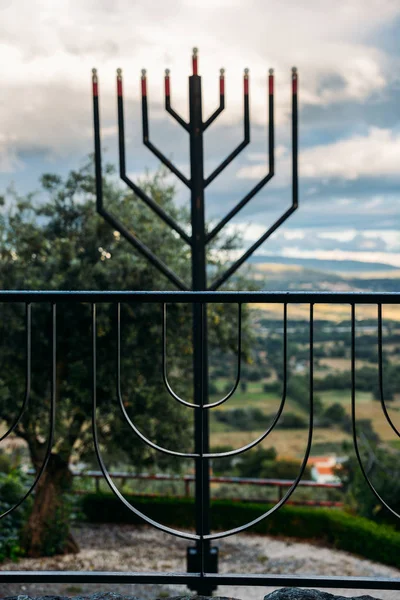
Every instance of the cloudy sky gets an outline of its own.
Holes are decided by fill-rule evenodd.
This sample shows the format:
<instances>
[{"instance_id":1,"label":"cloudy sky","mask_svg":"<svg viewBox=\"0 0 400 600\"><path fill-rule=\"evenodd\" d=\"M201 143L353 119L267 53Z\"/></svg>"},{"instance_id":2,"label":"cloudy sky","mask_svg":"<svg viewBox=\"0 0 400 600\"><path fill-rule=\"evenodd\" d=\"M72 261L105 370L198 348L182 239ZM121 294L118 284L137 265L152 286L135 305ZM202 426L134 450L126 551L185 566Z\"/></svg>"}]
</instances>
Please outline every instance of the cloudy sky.
<instances>
[{"instance_id":1,"label":"cloudy sky","mask_svg":"<svg viewBox=\"0 0 400 600\"><path fill-rule=\"evenodd\" d=\"M91 99L91 68L98 67L104 144L108 161L117 162L116 127L115 68L122 67L124 74L128 173L134 178L159 166L148 150L141 147L140 69L147 68L150 108L151 139L188 175L188 137L163 110L163 69L171 68L171 90L174 107L185 117L188 111L187 78L191 70L191 47L199 46L199 71L203 78L204 114L210 113L217 105L219 67L226 68L226 110L207 132L205 140L207 174L242 140L242 68L250 67L251 127L252 144L207 190L207 218L212 221L224 215L267 171L267 76L270 66L276 70L276 178L251 202L235 221L249 244L289 206L291 194L290 167L290 71L292 64L299 68L300 132L300 208L261 250L265 253L385 262L400 268L400 0L200 0L0 0L0 193L13 181L20 193L37 189L40 174L46 172L64 173L81 165L93 146ZM188 190L177 184L179 201L189 202Z\"/></svg>"}]
</instances>

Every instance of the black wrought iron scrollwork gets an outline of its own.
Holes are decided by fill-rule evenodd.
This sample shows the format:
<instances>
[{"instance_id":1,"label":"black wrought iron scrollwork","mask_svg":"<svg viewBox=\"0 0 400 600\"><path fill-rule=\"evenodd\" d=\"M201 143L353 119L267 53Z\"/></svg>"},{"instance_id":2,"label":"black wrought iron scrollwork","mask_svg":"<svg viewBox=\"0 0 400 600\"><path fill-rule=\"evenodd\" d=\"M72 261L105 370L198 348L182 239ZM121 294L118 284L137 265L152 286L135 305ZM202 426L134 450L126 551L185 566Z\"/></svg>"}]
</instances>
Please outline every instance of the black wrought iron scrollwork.
<instances>
[{"instance_id":1,"label":"black wrought iron scrollwork","mask_svg":"<svg viewBox=\"0 0 400 600\"><path fill-rule=\"evenodd\" d=\"M356 414L356 304L376 303L378 308L378 341L379 385L383 408L384 402L383 344L382 305L395 303L400 306L400 294L351 294L238 292L127 292L0 292L0 302L24 302L26 306L25 320L26 336L26 362L27 374L26 391L29 395L32 344L31 335L31 304L35 302L51 302L51 386L49 434L45 459L36 475L33 483L18 503L0 516L5 516L18 507L35 488L46 467L54 444L57 352L56 317L56 302L89 302L92 306L92 430L95 452L103 475L110 489L123 505L148 524L164 532L199 544L203 548L214 540L242 532L268 518L286 504L300 483L311 451L314 423L313 396L314 374L314 303L351 304L351 405L353 442L360 469L369 487L379 502L396 517L400 515L390 507L371 481L368 465L364 465L359 443ZM192 302L200 306L201 323L205 324L206 306L209 302L234 303L238 306L238 323L240 323L240 307L247 303L268 304L280 302L283 306L283 365L282 376L283 382L282 397L272 424L262 435L245 446L226 453L204 451L189 453L174 452L155 444L136 429L134 417L130 417L125 409L121 389L121 303L131 302L158 303L163 313L167 303L183 303ZM309 330L309 420L305 451L296 477L283 497L256 518L248 522L224 531L208 530L205 525L194 532L167 526L145 514L126 498L116 484L106 465L101 447L97 422L99 408L97 404L97 338L96 307L99 302L113 302L115 306L117 344L116 357L116 406L120 406L123 416L142 442L155 450L204 464L207 460L236 455L257 446L274 429L283 413L287 394L288 366L288 303L307 303L310 307ZM179 581L197 585L201 580L205 586L211 581L219 585L225 583L224 576L207 571L207 565L203 564L200 572L184 574L129 573L124 575L127 581ZM259 576L251 574L237 583L281 585L281 580L276 576ZM378 589L400 589L400 580L385 581L363 580L363 586ZM51 573L52 581L75 581L77 577L86 581L88 573ZM1 571L0 580L15 581L29 578L29 572L18 573ZM117 575L98 573L91 574L93 581L117 581ZM198 505L194 505L195 517L207 517L208 505L203 502L200 514ZM194 408L208 415L208 403ZM306 585L320 585L318 578L308 578ZM343 578L341 586L354 587L355 583ZM35 574L36 580L45 579L48 573ZM323 582L334 588L337 582L328 579ZM238 354L240 355L240 340L238 331ZM300 578L301 583L305 583L305 578Z\"/></svg>"},{"instance_id":2,"label":"black wrought iron scrollwork","mask_svg":"<svg viewBox=\"0 0 400 600\"><path fill-rule=\"evenodd\" d=\"M259 445L275 428L283 411L287 393L287 303L283 307L283 391L279 407L271 425L257 438L244 446L227 452L187 453L174 451L158 445L154 443L140 432L126 411L121 392L121 306L119 302L116 307L117 335L116 380L116 389L119 406L126 421L137 437L148 446L159 452L180 458L189 458L203 461L207 459L213 459L239 455ZM280 501L258 518L246 524L227 531L209 534L202 532L195 535L187 532L178 531L144 516L146 522L164 531L187 539L200 540L211 540L235 534L245 530L272 514L286 503L298 485L304 472L311 449L313 422L313 304L310 308L310 416L308 440L305 455L299 469L299 474ZM139 516L143 516L121 493L113 481L103 460L99 443L96 422L96 308L94 303L92 307L93 353L93 435L96 454L102 471L108 484L115 495L131 510ZM166 303L162 304L163 320L162 334L164 382L168 382L166 374ZM214 403L194 407L203 411L220 405L225 398ZM183 400L172 391L172 396L182 404L194 408L193 404ZM241 342L241 333L238 331L238 359L240 362ZM241 303L238 303L238 326L241 331ZM201 315L205 315L204 309Z\"/></svg>"},{"instance_id":3,"label":"black wrought iron scrollwork","mask_svg":"<svg viewBox=\"0 0 400 600\"><path fill-rule=\"evenodd\" d=\"M98 437L96 413L97 415L97 330L96 305L94 302L92 305L92 431L95 451L98 462L105 479L111 490L116 496L128 509L141 518L147 523L160 530L182 538L194 540L198 539L196 535L184 532L165 526L149 517L132 505L119 490L113 481L103 460ZM140 434L139 436L147 445L165 453L170 453L170 452L158 446L152 444L152 442ZM138 435L138 431L128 417L128 421L135 433ZM117 371L117 393L119 389L120 376ZM120 344L118 344L119 348L117 352L117 357L120 356ZM118 338L120 341L120 327L118 327L119 334ZM125 410L123 416L127 416ZM123 407L122 401L119 405Z\"/></svg>"}]
</instances>

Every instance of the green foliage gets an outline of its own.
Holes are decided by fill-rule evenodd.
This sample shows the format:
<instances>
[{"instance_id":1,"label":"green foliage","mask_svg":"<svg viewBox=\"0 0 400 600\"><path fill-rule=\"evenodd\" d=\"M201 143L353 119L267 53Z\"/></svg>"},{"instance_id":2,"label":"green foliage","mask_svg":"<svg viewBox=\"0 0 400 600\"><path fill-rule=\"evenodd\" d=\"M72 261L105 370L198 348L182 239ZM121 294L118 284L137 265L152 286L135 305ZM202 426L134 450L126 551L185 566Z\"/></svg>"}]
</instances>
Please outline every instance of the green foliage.
<instances>
[{"instance_id":1,"label":"green foliage","mask_svg":"<svg viewBox=\"0 0 400 600\"><path fill-rule=\"evenodd\" d=\"M90 162L77 171L71 171L65 178L47 173L41 179L40 200L33 193L22 197L10 188L5 206L0 213L0 277L3 289L48 290L147 290L174 289L172 285L116 231L96 213L94 165ZM121 304L121 401L137 428L147 437L166 447L182 451L190 449L193 413L172 400L165 389L160 378L162 359L161 338L162 314L160 305L126 303ZM91 395L91 308L89 304L67 303L57 306L57 419L53 452L68 465L72 457L90 464L94 458L91 425L92 400ZM185 468L185 463L154 451L140 441L123 418L116 392L116 306L101 302L97 307L97 422L100 444L109 467L123 463L142 469ZM104 202L110 212L151 249L181 278L190 283L191 258L189 247L149 209L116 180L112 167L106 166L103 180ZM32 381L29 408L16 429L16 434L27 442L33 466L37 470L43 462L48 434L51 390L51 306L36 302L32 307ZM7 426L15 421L25 393L25 358L26 337L23 305L3 303L0 307L0 363L2 367L0 379L0 413ZM190 306L170 304L168 308L167 346L171 385L178 394L190 400L192 395L192 359ZM237 335L235 329L237 310L234 305L213 305L208 312L209 343L223 352L236 349ZM189 226L188 212L174 204L175 189L168 183L165 170L160 170L157 174L140 182L144 192L185 228ZM65 535L68 522L66 505L56 509L53 504L46 516L38 512L48 534L48 540L43 536L43 553L55 553ZM221 236L210 249L210 263L217 276L221 267L216 250L235 247L237 236L232 234L228 240Z\"/></svg>"},{"instance_id":2,"label":"green foliage","mask_svg":"<svg viewBox=\"0 0 400 600\"><path fill-rule=\"evenodd\" d=\"M321 413L316 422L316 426L328 428L329 427L333 427L340 428L347 432L351 432L352 421L350 416L346 411L343 405L339 403L333 403L327 407L322 410Z\"/></svg>"},{"instance_id":3,"label":"green foliage","mask_svg":"<svg viewBox=\"0 0 400 600\"><path fill-rule=\"evenodd\" d=\"M301 465L300 461L293 459L279 459L275 447L265 448L259 446L242 454L241 455L218 459L213 459L212 464L214 475L235 476L246 478L267 478L294 479L298 476ZM305 479L311 479L311 471L309 467L306 467L303 477ZM216 452L222 452L232 450L232 447L221 447L212 450Z\"/></svg>"},{"instance_id":4,"label":"green foliage","mask_svg":"<svg viewBox=\"0 0 400 600\"><path fill-rule=\"evenodd\" d=\"M392 527L378 524L365 518L357 517L339 510L290 506L286 506L250 529L252 533L289 537L314 541L341 550L348 551L368 559L396 567L400 567L400 533L395 531ZM183 498L136 496L130 496L126 498L137 508L150 517L166 525L190 529L194 524L194 503L192 499ZM111 494L90 494L82 498L82 509L88 521L98 523L123 523L142 524L142 520L123 506L117 498ZM252 521L271 507L264 504L243 503L225 500L212 501L211 518L214 530L224 530L236 527Z\"/></svg>"},{"instance_id":5,"label":"green foliage","mask_svg":"<svg viewBox=\"0 0 400 600\"><path fill-rule=\"evenodd\" d=\"M57 503L57 507L51 516L45 520L44 525L42 539L42 550L44 556L52 556L64 553L70 530L73 500L70 495L63 494L61 501Z\"/></svg>"},{"instance_id":6,"label":"green foliage","mask_svg":"<svg viewBox=\"0 0 400 600\"><path fill-rule=\"evenodd\" d=\"M24 553L21 547L20 536L22 527L25 521L31 505L31 501L29 498L18 508L2 519L0 531L0 563L7 558L16 559ZM4 513L15 505L24 495L28 486L27 477L17 468L11 469L6 457L2 452L1 457L2 468L0 472L0 514Z\"/></svg>"},{"instance_id":7,"label":"green foliage","mask_svg":"<svg viewBox=\"0 0 400 600\"><path fill-rule=\"evenodd\" d=\"M295 459L278 459L275 448L272 447L267 449L261 448L254 449L241 455L237 463L236 468L237 474L242 477L274 478L285 479L294 479L298 476L301 466L301 462ZM303 477L305 479L311 479L311 472L310 467L306 467Z\"/></svg>"},{"instance_id":8,"label":"green foliage","mask_svg":"<svg viewBox=\"0 0 400 600\"><path fill-rule=\"evenodd\" d=\"M377 491L384 500L395 512L400 513L400 476L399 453L388 448L372 448L371 440L361 445L361 455L364 467L369 478ZM363 475L356 458L351 456L337 471L343 483L349 508L362 516L382 522L387 522L399 527L398 519L392 515L376 497L368 485ZM363 439L368 439L364 432Z\"/></svg>"},{"instance_id":9,"label":"green foliage","mask_svg":"<svg viewBox=\"0 0 400 600\"><path fill-rule=\"evenodd\" d=\"M92 163L77 171L72 171L65 179L51 174L43 175L40 203L31 195L20 197L11 191L7 209L0 216L0 275L3 289L94 290L151 290L172 288L171 284L95 212L95 184ZM139 430L162 446L184 450L189 448L193 413L170 399L161 380L161 307L157 305L134 305L127 303L121 306L122 350L121 367L122 395L124 404ZM57 317L57 451L67 462L72 453L89 461L93 454L90 423L91 415L91 322L90 305L66 303L59 307ZM124 421L118 406L115 390L116 318L115 305L98 304L97 391L99 408L97 415L101 441L109 454L111 464L126 461L138 468L162 468L172 462L168 457L155 453L140 442ZM111 168L107 166L103 183L105 204L109 210L150 247L183 279L190 281L190 250L158 217L116 182ZM28 442L34 466L40 465L43 455L43 437L47 437L50 397L49 361L50 357L49 329L50 325L50 306L35 304L32 308L32 387L30 407L17 429L17 434ZM2 304L0 308L0 322L2 374L0 378L0 412L9 425L15 419L24 394L25 338L23 306ZM168 361L171 366L170 381L177 393L191 399L191 337L191 308L171 304L168 308ZM222 352L236 347L236 330L230 323L235 323L236 306L217 306L210 308L209 315L210 346L218 346ZM188 223L188 214L174 205L174 190L162 171L141 182L143 190L185 227ZM182 463L172 460L175 469ZM218 270L219 263L213 258L214 267Z\"/></svg>"},{"instance_id":10,"label":"green foliage","mask_svg":"<svg viewBox=\"0 0 400 600\"><path fill-rule=\"evenodd\" d=\"M266 414L261 410L255 407L237 408L226 410L213 410L213 416L217 421L226 425L234 430L243 431L255 431L267 428L272 422L275 416L274 414ZM301 429L309 427L307 419L295 413L289 412L284 412L279 421L277 427L284 429Z\"/></svg>"},{"instance_id":11,"label":"green foliage","mask_svg":"<svg viewBox=\"0 0 400 600\"><path fill-rule=\"evenodd\" d=\"M241 477L246 477L250 478L255 477L262 477L263 466L264 462L269 463L277 459L277 453L274 447L264 448L258 446L254 449L249 451L239 456L237 467L237 474Z\"/></svg>"},{"instance_id":12,"label":"green foliage","mask_svg":"<svg viewBox=\"0 0 400 600\"><path fill-rule=\"evenodd\" d=\"M298 405L309 413L310 399L309 382L307 377L298 375L289 376L287 391L289 398L293 399ZM323 411L323 405L321 399L314 393L313 403L314 401L314 414L317 416Z\"/></svg>"},{"instance_id":13,"label":"green foliage","mask_svg":"<svg viewBox=\"0 0 400 600\"><path fill-rule=\"evenodd\" d=\"M266 427L270 421L270 417L266 415L258 408L251 407L249 408L237 408L226 410L222 410L214 409L213 414L214 418L219 422L229 426L230 427L235 430L246 431L253 431Z\"/></svg>"}]
</instances>

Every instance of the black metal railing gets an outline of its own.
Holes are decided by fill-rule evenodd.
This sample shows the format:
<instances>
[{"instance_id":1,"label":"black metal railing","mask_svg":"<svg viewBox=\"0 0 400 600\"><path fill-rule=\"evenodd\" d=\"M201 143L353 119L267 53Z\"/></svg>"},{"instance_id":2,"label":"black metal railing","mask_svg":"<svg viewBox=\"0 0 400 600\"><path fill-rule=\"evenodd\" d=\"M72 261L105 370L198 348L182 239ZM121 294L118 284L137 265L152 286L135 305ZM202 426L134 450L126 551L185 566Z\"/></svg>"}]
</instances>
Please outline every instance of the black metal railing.
<instances>
[{"instance_id":1,"label":"black metal railing","mask_svg":"<svg viewBox=\"0 0 400 600\"><path fill-rule=\"evenodd\" d=\"M30 396L32 340L32 314L35 310L35 303L48 304L51 314L50 342L51 390L49 408L49 432L46 453L32 485L20 501L3 515L15 510L34 489L46 468L55 439L57 384L56 371L58 338L57 333L57 309L66 303L87 303L91 306L92 418L92 432L94 448L103 477L122 504L148 524L166 533L193 541L202 549L208 542L245 531L282 508L300 484L312 449L314 422L314 309L317 304L349 304L351 356L350 354L352 439L359 466L367 485L379 501L394 517L400 517L376 489L363 462L357 426L356 379L356 348L357 306L369 304L376 307L378 358L378 382L382 411L393 432L400 438L400 433L386 407L384 391L383 354L383 305L400 305L400 293L385 293L241 292L77 292L1 291L0 303L21 303L25 305L26 327L26 391L18 416L1 439L10 436L29 408ZM293 304L306 304L309 310L308 352L309 356L308 390L309 416L306 448L297 476L274 505L251 521L225 531L196 532L170 527L149 517L129 502L116 485L103 457L99 441L97 421L97 377L98 355L97 306L104 303L116 304L115 321L117 335L116 352L116 408L121 410L133 434L145 444L157 451L178 459L183 458L199 463L211 459L236 456L257 446L275 429L285 408L288 376L287 343L288 307ZM127 412L121 397L121 340L120 307L124 304L150 304L159 304L163 315L163 331L160 341L164 384L171 396L186 407L204 412L228 401L236 389L240 379L241 341L241 309L243 305L281 304L283 313L283 391L279 406L270 426L252 442L227 452L188 452L171 450L156 443L144 435ZM199 305L201 318L200 329L204 328L205 308L210 303L234 304L238 305L237 374L232 390L219 401L198 406L177 395L168 380L166 358L166 308L169 303ZM400 579L378 578L321 577L265 574L218 574L207 571L204 555L200 555L200 570L191 573L89 572L62 572L4 571L0 573L0 582L25 582L156 583L181 583L196 587L201 579L209 585L301 586L332 588L400 589ZM209 505L195 504L196 524L209 523Z\"/></svg>"}]
</instances>

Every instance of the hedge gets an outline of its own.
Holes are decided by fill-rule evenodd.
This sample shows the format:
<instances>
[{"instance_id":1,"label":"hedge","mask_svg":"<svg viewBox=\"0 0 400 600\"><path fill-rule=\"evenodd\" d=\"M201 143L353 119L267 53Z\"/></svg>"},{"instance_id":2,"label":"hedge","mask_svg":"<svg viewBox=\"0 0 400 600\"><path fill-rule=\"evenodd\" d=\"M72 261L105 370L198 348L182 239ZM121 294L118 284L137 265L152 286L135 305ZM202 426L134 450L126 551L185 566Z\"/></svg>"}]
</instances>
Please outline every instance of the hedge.
<instances>
[{"instance_id":1,"label":"hedge","mask_svg":"<svg viewBox=\"0 0 400 600\"><path fill-rule=\"evenodd\" d=\"M248 532L301 539L317 542L338 549L350 552L371 560L395 567L400 567L400 533L389 526L378 524L365 518L354 516L338 509L286 506L251 528ZM194 499L157 496L127 495L126 499L149 517L166 525L185 529L194 528ZM87 521L95 523L110 523L143 524L143 520L138 517L122 504L114 495L105 493L92 493L82 497L82 512ZM253 520L270 507L265 504L242 503L225 500L213 500L211 510L213 529L224 530L233 528Z\"/></svg>"}]
</instances>

